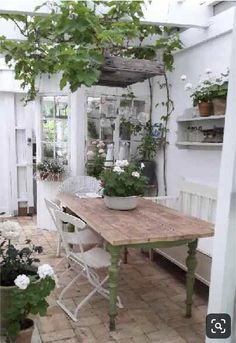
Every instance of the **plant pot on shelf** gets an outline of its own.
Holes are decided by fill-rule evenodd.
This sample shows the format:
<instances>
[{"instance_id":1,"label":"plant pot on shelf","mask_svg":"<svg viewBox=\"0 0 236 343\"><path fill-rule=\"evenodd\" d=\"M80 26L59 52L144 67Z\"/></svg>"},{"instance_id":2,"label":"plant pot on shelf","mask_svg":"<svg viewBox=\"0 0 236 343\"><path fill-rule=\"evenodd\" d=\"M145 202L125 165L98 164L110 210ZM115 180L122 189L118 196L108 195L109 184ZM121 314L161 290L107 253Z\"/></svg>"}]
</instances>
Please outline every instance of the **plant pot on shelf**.
<instances>
[{"instance_id":1,"label":"plant pot on shelf","mask_svg":"<svg viewBox=\"0 0 236 343\"><path fill-rule=\"evenodd\" d=\"M136 208L138 203L138 198L137 196L121 197L114 197L104 195L104 202L107 207L114 210L132 210Z\"/></svg>"},{"instance_id":2,"label":"plant pot on shelf","mask_svg":"<svg viewBox=\"0 0 236 343\"><path fill-rule=\"evenodd\" d=\"M32 339L32 337L34 329L34 321L28 318L27 318L25 322L25 326L19 333L13 342L14 343L31 343Z\"/></svg>"},{"instance_id":3,"label":"plant pot on shelf","mask_svg":"<svg viewBox=\"0 0 236 343\"><path fill-rule=\"evenodd\" d=\"M205 117L209 116L213 114L213 109L212 102L202 102L198 103L198 105L199 113L201 117Z\"/></svg>"},{"instance_id":4,"label":"plant pot on shelf","mask_svg":"<svg viewBox=\"0 0 236 343\"><path fill-rule=\"evenodd\" d=\"M212 98L213 107L213 111L214 115L225 115L226 109L226 99L224 98L214 98L213 100Z\"/></svg>"}]
</instances>

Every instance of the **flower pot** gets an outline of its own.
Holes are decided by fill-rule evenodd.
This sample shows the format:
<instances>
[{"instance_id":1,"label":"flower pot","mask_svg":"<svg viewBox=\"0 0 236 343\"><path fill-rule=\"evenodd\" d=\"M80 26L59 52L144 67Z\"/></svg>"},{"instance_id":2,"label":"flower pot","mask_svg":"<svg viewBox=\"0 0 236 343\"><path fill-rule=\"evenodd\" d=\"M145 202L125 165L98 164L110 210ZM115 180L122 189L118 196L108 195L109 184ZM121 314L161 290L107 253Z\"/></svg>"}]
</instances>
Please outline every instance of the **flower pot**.
<instances>
[{"instance_id":1,"label":"flower pot","mask_svg":"<svg viewBox=\"0 0 236 343\"><path fill-rule=\"evenodd\" d=\"M16 343L31 343L33 333L34 329L34 324L33 320L27 318L25 322L25 328L21 330L16 338L13 342Z\"/></svg>"},{"instance_id":2,"label":"flower pot","mask_svg":"<svg viewBox=\"0 0 236 343\"><path fill-rule=\"evenodd\" d=\"M104 196L104 202L107 207L114 210L132 210L136 208L138 203L138 197L134 196L124 197L118 197Z\"/></svg>"},{"instance_id":3,"label":"flower pot","mask_svg":"<svg viewBox=\"0 0 236 343\"><path fill-rule=\"evenodd\" d=\"M198 107L200 116L204 117L209 116L213 114L213 110L212 103L210 102L200 102L202 103L198 103Z\"/></svg>"},{"instance_id":4,"label":"flower pot","mask_svg":"<svg viewBox=\"0 0 236 343\"><path fill-rule=\"evenodd\" d=\"M141 161L139 162L144 164L143 173L143 175L147 177L148 179L148 185L155 185L157 184L156 171L156 162L154 161Z\"/></svg>"},{"instance_id":5,"label":"flower pot","mask_svg":"<svg viewBox=\"0 0 236 343\"><path fill-rule=\"evenodd\" d=\"M213 106L213 111L214 115L225 115L226 109L226 99L224 98L215 98L212 100Z\"/></svg>"}]
</instances>

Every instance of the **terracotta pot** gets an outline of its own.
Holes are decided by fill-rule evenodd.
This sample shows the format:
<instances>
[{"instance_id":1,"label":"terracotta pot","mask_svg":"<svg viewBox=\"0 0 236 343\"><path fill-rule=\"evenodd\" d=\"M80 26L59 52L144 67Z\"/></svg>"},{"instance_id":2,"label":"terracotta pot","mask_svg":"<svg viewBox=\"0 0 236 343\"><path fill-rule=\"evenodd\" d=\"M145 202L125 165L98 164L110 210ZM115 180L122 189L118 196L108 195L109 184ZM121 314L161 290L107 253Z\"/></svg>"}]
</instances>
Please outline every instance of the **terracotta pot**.
<instances>
[{"instance_id":1,"label":"terracotta pot","mask_svg":"<svg viewBox=\"0 0 236 343\"><path fill-rule=\"evenodd\" d=\"M138 197L134 196L124 197L118 197L104 196L104 202L107 207L114 210L132 210L136 208L138 203Z\"/></svg>"},{"instance_id":2,"label":"terracotta pot","mask_svg":"<svg viewBox=\"0 0 236 343\"><path fill-rule=\"evenodd\" d=\"M26 328L20 331L18 335L14 341L14 343L31 343L33 333L34 329L34 324L33 320L29 319L26 319Z\"/></svg>"},{"instance_id":3,"label":"terracotta pot","mask_svg":"<svg viewBox=\"0 0 236 343\"><path fill-rule=\"evenodd\" d=\"M198 107L200 116L204 117L209 116L213 114L213 110L212 103L210 102L202 102L198 104Z\"/></svg>"},{"instance_id":4,"label":"terracotta pot","mask_svg":"<svg viewBox=\"0 0 236 343\"><path fill-rule=\"evenodd\" d=\"M215 98L212 100L213 106L213 111L214 115L225 115L226 109L226 99L222 98Z\"/></svg>"}]
</instances>

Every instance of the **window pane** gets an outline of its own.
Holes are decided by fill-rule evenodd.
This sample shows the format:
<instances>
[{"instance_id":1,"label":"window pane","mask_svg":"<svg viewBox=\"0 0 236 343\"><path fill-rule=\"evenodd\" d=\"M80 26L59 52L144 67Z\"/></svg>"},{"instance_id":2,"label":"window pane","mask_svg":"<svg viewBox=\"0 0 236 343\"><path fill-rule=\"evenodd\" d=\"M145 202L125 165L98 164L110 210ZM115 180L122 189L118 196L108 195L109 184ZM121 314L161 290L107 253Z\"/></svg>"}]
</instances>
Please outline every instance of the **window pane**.
<instances>
[{"instance_id":1,"label":"window pane","mask_svg":"<svg viewBox=\"0 0 236 343\"><path fill-rule=\"evenodd\" d=\"M43 120L43 133L42 137L43 141L55 142L55 120Z\"/></svg>"},{"instance_id":2,"label":"window pane","mask_svg":"<svg viewBox=\"0 0 236 343\"><path fill-rule=\"evenodd\" d=\"M67 164L68 160L68 156L67 153L68 149L67 148L67 144L57 144L55 150L55 158L57 158L61 159L63 163Z\"/></svg>"},{"instance_id":3,"label":"window pane","mask_svg":"<svg viewBox=\"0 0 236 343\"><path fill-rule=\"evenodd\" d=\"M47 96L42 98L42 113L44 118L50 118L55 116L55 108L54 97L51 97Z\"/></svg>"},{"instance_id":4,"label":"window pane","mask_svg":"<svg viewBox=\"0 0 236 343\"><path fill-rule=\"evenodd\" d=\"M56 123L55 134L55 141L58 142L67 142L68 140L68 124L67 120L56 120L55 125Z\"/></svg>"},{"instance_id":5,"label":"window pane","mask_svg":"<svg viewBox=\"0 0 236 343\"><path fill-rule=\"evenodd\" d=\"M66 96L59 96L55 98L56 104L56 117L61 118L67 118L68 116L68 97Z\"/></svg>"},{"instance_id":6,"label":"window pane","mask_svg":"<svg viewBox=\"0 0 236 343\"><path fill-rule=\"evenodd\" d=\"M43 143L43 150L42 152L43 158L47 159L54 158L55 158L54 153L54 149L53 144L47 143Z\"/></svg>"}]
</instances>

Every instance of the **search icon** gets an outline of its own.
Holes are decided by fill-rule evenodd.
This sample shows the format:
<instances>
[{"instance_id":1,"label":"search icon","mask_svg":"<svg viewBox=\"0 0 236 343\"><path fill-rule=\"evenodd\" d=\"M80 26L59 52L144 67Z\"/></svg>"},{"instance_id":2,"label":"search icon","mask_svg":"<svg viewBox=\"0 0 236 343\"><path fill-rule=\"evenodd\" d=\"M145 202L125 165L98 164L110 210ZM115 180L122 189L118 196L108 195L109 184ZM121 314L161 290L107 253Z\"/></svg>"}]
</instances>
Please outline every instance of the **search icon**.
<instances>
[{"instance_id":1,"label":"search icon","mask_svg":"<svg viewBox=\"0 0 236 343\"><path fill-rule=\"evenodd\" d=\"M215 324L215 328L222 331L223 329L220 322L218 322Z\"/></svg>"}]
</instances>

